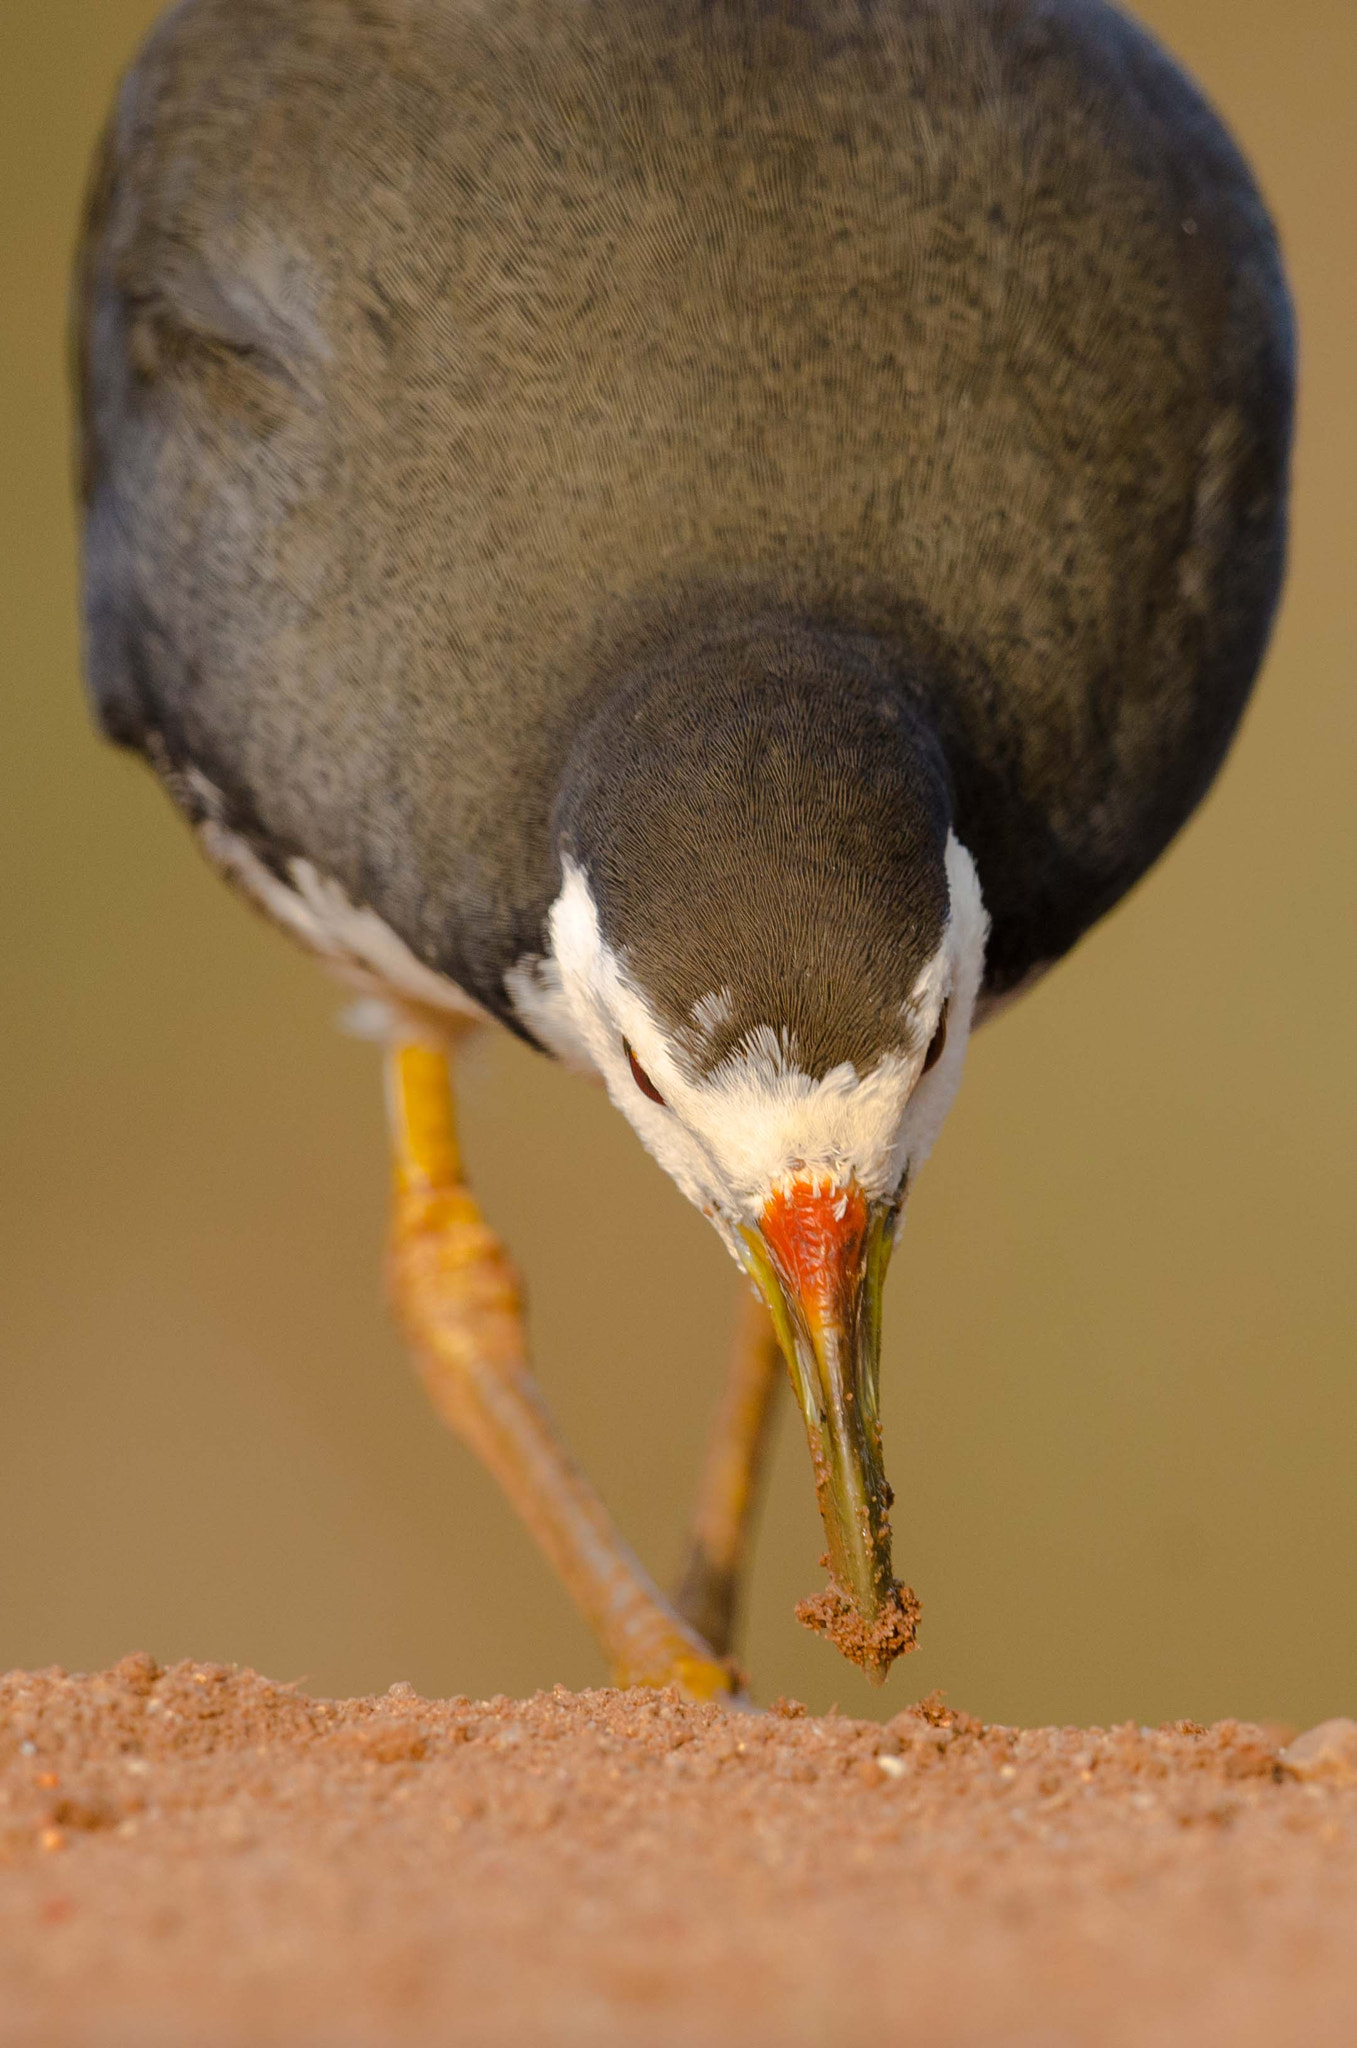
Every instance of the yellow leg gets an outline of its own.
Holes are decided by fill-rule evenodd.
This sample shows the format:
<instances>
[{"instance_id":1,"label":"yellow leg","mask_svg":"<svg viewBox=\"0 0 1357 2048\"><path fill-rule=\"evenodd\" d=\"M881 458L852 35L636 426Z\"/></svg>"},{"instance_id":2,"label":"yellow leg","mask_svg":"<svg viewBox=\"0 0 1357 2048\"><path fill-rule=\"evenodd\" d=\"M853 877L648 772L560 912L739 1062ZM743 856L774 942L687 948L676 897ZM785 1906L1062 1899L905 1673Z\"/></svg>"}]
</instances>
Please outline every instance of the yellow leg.
<instances>
[{"instance_id":1,"label":"yellow leg","mask_svg":"<svg viewBox=\"0 0 1357 2048\"><path fill-rule=\"evenodd\" d=\"M750 1290L743 1290L731 1368L712 1431L693 1520L689 1556L677 1599L679 1612L721 1656L730 1651L737 1619L741 1577L776 1392L786 1370L767 1308Z\"/></svg>"},{"instance_id":2,"label":"yellow leg","mask_svg":"<svg viewBox=\"0 0 1357 2048\"><path fill-rule=\"evenodd\" d=\"M501 1244L485 1223L463 1179L446 1051L426 1043L407 1042L388 1055L389 1103L395 1166L395 1204L388 1270L394 1306L436 1409L492 1471L561 1577L606 1652L616 1684L662 1686L673 1683L700 1700L729 1695L735 1688L731 1672L668 1604L619 1536L603 1506L561 1441L528 1367L517 1281Z\"/></svg>"}]
</instances>

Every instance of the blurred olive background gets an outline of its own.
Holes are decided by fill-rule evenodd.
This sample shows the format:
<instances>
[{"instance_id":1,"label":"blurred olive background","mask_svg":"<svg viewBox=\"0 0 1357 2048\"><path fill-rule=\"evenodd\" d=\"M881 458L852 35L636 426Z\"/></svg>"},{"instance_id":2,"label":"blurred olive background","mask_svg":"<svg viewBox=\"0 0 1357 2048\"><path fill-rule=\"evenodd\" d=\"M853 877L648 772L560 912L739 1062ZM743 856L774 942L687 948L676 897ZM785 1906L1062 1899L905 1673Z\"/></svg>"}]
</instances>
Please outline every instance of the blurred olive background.
<instances>
[{"instance_id":1,"label":"blurred olive background","mask_svg":"<svg viewBox=\"0 0 1357 2048\"><path fill-rule=\"evenodd\" d=\"M819 1586L819 1541L800 1426L784 1414L754 1580L747 1651L759 1692L887 1714L930 1686L992 1719L1271 1715L1301 1723L1357 1707L1357 1442L1353 879L1357 242L1357 16L1347 0L1156 0L1142 12L1207 86L1251 153L1285 232L1301 319L1304 380L1291 580L1280 632L1240 743L1214 795L1151 880L1040 989L975 1044L959 1107L918 1192L890 1289L884 1397L900 1566L925 1600L924 1647L879 1695L793 1622L793 1599ZM384 1316L379 1275L386 1173L375 1053L333 1028L340 998L314 966L237 903L207 870L146 772L91 737L79 686L64 327L69 255L88 155L117 75L157 10L155 0L4 0L0 55L4 238L0 868L3 1174L0 1183L0 1664L94 1667L130 1649L244 1662L323 1691L505 1692L602 1678L593 1646L485 1476L431 1416ZM737 1293L734 1268L600 1095L497 1034L464 1073L465 1137L482 1198L527 1270L540 1374L571 1438L648 1563L671 1575Z\"/></svg>"}]
</instances>

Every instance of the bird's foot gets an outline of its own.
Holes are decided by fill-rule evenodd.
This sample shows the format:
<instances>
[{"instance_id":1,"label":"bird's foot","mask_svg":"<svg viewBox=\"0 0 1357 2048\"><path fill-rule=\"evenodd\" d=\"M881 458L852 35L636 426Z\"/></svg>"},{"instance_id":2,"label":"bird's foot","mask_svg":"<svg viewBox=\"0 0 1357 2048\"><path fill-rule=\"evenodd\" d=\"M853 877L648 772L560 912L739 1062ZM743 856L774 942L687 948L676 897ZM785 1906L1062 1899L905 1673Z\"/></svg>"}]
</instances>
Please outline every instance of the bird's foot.
<instances>
[{"instance_id":1,"label":"bird's foot","mask_svg":"<svg viewBox=\"0 0 1357 2048\"><path fill-rule=\"evenodd\" d=\"M742 1295L735 1341L722 1399L714 1421L692 1522L689 1554L675 1604L687 1622L722 1656L729 1653L734 1638L750 1532L766 1453L774 1401L786 1369L766 1305L747 1288Z\"/></svg>"},{"instance_id":2,"label":"bird's foot","mask_svg":"<svg viewBox=\"0 0 1357 2048\"><path fill-rule=\"evenodd\" d=\"M736 1673L667 1602L625 1543L561 1439L529 1369L518 1283L504 1247L485 1222L463 1177L446 1051L424 1042L395 1046L389 1060L389 1102L395 1165L395 1197L388 1270L393 1304L436 1409L493 1472L562 1579L603 1647L617 1685L676 1686L693 1700L731 1700L739 1690Z\"/></svg>"}]
</instances>

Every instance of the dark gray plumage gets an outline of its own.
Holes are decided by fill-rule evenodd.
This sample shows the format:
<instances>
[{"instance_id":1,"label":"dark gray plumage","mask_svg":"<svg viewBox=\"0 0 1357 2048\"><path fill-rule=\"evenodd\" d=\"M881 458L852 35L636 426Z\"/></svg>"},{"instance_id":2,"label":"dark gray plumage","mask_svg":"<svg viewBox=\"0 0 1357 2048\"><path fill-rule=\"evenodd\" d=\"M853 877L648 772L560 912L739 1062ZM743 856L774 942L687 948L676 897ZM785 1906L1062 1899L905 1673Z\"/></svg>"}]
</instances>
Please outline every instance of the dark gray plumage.
<instances>
[{"instance_id":1,"label":"dark gray plumage","mask_svg":"<svg viewBox=\"0 0 1357 2048\"><path fill-rule=\"evenodd\" d=\"M1152 39L1099 0L305 0L184 0L152 38L124 91L98 174L83 272L88 616L92 686L107 732L150 753L191 810L190 763L222 794L228 821L277 872L301 853L506 1022L505 968L540 947L564 832L602 876L601 916L673 1020L723 977L736 985L732 1036L782 1007L815 1071L880 1045L947 912L940 853L949 818L975 857L992 925L986 989L998 994L1061 953L1142 874L1205 791L1231 737L1264 647L1281 575L1292 372L1289 308L1271 228L1247 170L1219 123ZM739 957L741 888L749 926L773 935L757 961Z\"/></svg>"}]
</instances>

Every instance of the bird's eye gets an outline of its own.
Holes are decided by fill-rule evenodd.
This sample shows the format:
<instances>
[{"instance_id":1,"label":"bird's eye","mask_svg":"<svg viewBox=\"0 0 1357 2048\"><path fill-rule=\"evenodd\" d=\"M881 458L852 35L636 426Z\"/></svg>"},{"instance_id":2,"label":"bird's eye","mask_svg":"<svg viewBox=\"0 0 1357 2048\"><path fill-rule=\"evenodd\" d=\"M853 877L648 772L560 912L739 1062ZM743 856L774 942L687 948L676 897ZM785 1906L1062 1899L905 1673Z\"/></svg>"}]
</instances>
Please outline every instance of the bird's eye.
<instances>
[{"instance_id":1,"label":"bird's eye","mask_svg":"<svg viewBox=\"0 0 1357 2048\"><path fill-rule=\"evenodd\" d=\"M632 1076L641 1092L660 1107L667 1107L665 1099L637 1059L629 1043L624 1038L623 1047L626 1054Z\"/></svg>"},{"instance_id":2,"label":"bird's eye","mask_svg":"<svg viewBox=\"0 0 1357 2048\"><path fill-rule=\"evenodd\" d=\"M937 1025L927 1051L921 1072L926 1074L939 1060L945 1047L947 1034L948 1002L944 1001Z\"/></svg>"}]
</instances>

